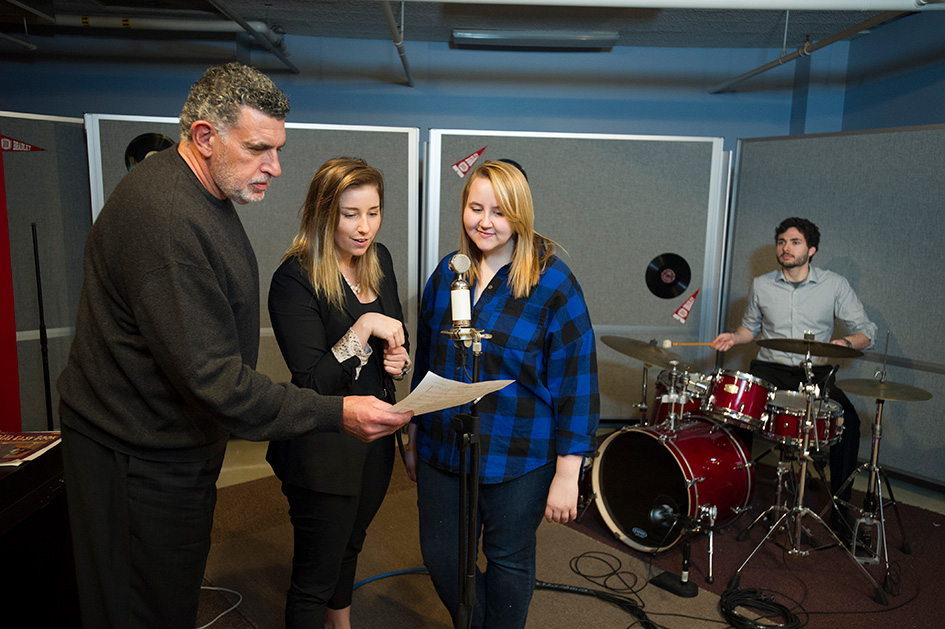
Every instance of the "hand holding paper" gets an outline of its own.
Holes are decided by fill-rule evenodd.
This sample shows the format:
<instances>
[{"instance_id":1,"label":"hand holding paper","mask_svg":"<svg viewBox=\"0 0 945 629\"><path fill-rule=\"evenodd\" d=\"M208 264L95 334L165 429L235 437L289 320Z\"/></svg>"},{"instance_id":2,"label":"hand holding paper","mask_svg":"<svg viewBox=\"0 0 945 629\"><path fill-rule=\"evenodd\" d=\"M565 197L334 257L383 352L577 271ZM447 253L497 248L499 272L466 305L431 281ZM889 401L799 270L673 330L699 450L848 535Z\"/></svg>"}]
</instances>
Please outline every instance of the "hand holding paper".
<instances>
[{"instance_id":1,"label":"hand holding paper","mask_svg":"<svg viewBox=\"0 0 945 629\"><path fill-rule=\"evenodd\" d=\"M416 415L459 406L475 400L504 387L513 382L513 380L498 380L475 383L467 383L452 381L432 373L428 372L414 390L405 398L389 409L393 412L401 412L412 411Z\"/></svg>"}]
</instances>

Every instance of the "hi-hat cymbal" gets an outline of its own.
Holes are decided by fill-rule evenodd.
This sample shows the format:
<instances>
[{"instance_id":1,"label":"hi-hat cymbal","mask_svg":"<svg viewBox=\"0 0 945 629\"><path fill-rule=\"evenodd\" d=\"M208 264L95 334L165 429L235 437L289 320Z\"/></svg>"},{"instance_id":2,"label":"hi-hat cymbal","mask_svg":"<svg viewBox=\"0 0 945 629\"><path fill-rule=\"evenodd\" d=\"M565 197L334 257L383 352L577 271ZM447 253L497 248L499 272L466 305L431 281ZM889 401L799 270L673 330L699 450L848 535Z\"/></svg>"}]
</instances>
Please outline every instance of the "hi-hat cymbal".
<instances>
[{"instance_id":1,"label":"hi-hat cymbal","mask_svg":"<svg viewBox=\"0 0 945 629\"><path fill-rule=\"evenodd\" d=\"M691 369L692 365L686 362L679 356L652 343L645 342L629 338L616 336L602 336L601 341L613 349L632 358L639 360L647 364L661 367L665 369L672 369L674 361L677 369L687 371Z\"/></svg>"},{"instance_id":2,"label":"hi-hat cymbal","mask_svg":"<svg viewBox=\"0 0 945 629\"><path fill-rule=\"evenodd\" d=\"M760 339L755 342L760 346L779 351L800 354L805 354L809 352L811 356L842 358L855 358L864 355L861 351L851 348L826 342L803 339L777 338L773 339Z\"/></svg>"},{"instance_id":3,"label":"hi-hat cymbal","mask_svg":"<svg viewBox=\"0 0 945 629\"><path fill-rule=\"evenodd\" d=\"M877 399L899 401L924 401L931 398L932 394L920 388L893 382L882 382L872 379L848 379L836 381L835 385L842 390L854 394Z\"/></svg>"}]
</instances>

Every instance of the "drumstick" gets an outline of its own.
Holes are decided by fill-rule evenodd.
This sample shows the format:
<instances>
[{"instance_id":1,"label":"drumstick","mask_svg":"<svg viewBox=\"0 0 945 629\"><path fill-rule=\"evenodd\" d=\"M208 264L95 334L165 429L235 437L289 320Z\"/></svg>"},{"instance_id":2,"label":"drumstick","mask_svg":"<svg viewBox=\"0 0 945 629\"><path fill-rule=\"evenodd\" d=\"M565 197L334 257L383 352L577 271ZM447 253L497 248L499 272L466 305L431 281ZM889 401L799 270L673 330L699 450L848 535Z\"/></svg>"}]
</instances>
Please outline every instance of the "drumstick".
<instances>
[{"instance_id":1,"label":"drumstick","mask_svg":"<svg viewBox=\"0 0 945 629\"><path fill-rule=\"evenodd\" d=\"M710 342L674 342L667 339L662 342L662 348L667 349L674 346L710 346L714 345Z\"/></svg>"}]
</instances>

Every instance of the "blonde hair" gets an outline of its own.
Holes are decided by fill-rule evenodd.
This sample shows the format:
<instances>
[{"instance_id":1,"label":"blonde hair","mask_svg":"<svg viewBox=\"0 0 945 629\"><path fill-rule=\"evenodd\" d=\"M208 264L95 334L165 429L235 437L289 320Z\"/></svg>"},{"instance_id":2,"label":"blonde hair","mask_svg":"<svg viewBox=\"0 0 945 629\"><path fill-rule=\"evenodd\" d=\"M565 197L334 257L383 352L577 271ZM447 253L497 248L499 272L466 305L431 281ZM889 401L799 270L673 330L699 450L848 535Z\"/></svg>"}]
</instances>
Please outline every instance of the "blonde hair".
<instances>
[{"instance_id":1,"label":"blonde hair","mask_svg":"<svg viewBox=\"0 0 945 629\"><path fill-rule=\"evenodd\" d=\"M379 196L381 217L383 221L384 197L383 176L379 171L357 158L338 157L329 160L320 167L311 180L307 196L301 209L301 224L291 246L282 259L297 257L301 267L318 294L327 298L330 303L340 309L344 306L345 291L334 238L340 219L340 197L347 190L367 186L376 187ZM364 290L369 289L378 295L383 274L378 258L375 239L363 255L354 259L358 282Z\"/></svg>"},{"instance_id":2,"label":"blonde hair","mask_svg":"<svg viewBox=\"0 0 945 629\"><path fill-rule=\"evenodd\" d=\"M512 238L514 242L509 281L512 294L516 299L526 297L537 283L549 260L559 245L554 241L537 233L534 229L534 209L530 188L522 172L516 167L504 162L487 161L471 172L462 192L461 215L460 223L461 231L460 252L466 254L473 263L469 272L471 281L479 279L479 267L482 257L482 253L466 232L462 218L473 182L479 178L487 179L492 185L498 205L513 231Z\"/></svg>"}]
</instances>

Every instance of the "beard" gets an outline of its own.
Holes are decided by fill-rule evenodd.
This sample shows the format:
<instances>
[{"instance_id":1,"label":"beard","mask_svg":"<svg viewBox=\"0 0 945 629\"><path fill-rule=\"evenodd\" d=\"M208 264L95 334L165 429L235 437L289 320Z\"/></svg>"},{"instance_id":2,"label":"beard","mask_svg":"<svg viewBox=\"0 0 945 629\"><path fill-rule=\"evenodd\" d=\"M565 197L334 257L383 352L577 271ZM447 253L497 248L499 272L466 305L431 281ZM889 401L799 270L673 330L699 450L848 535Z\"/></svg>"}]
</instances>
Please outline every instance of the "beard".
<instances>
[{"instance_id":1,"label":"beard","mask_svg":"<svg viewBox=\"0 0 945 629\"><path fill-rule=\"evenodd\" d=\"M271 176L263 174L255 180L243 182L229 158L227 150L224 149L218 153L219 157L210 161L210 173L216 185L228 199L238 204L245 204L260 201L265 197L265 191L256 191L249 186L255 183L269 183Z\"/></svg>"},{"instance_id":2,"label":"beard","mask_svg":"<svg viewBox=\"0 0 945 629\"><path fill-rule=\"evenodd\" d=\"M777 258L778 262L784 269L791 268L803 267L808 263L809 259L809 254L806 253L802 255L794 257L794 259L788 261L784 261L780 256Z\"/></svg>"}]
</instances>

